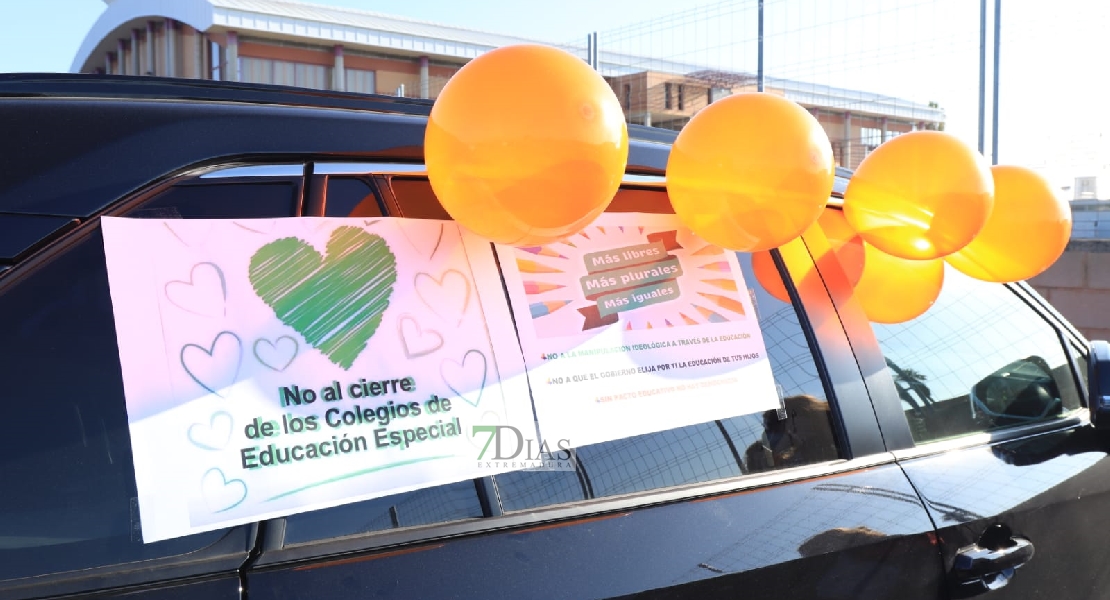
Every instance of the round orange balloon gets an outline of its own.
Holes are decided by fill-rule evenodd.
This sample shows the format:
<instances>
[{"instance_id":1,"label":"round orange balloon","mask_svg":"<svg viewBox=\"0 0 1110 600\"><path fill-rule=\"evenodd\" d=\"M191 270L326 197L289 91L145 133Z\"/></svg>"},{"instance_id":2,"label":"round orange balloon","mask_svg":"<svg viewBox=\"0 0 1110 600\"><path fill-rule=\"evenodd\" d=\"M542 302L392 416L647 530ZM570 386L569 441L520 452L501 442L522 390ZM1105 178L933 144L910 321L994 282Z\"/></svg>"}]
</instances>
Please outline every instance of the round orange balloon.
<instances>
[{"instance_id":1,"label":"round orange balloon","mask_svg":"<svg viewBox=\"0 0 1110 600\"><path fill-rule=\"evenodd\" d=\"M825 209L819 218L818 223L829 241L834 254L843 268L850 284L854 286L858 283L864 270L865 258L864 243L862 239L849 224L842 211L831 207Z\"/></svg>"},{"instance_id":2,"label":"round orange balloon","mask_svg":"<svg viewBox=\"0 0 1110 600\"><path fill-rule=\"evenodd\" d=\"M1014 166L995 166L991 168L995 187L995 206L985 226L975 239L959 251L946 257L947 262L960 271L977 279L993 282L1013 282L1030 278L1044 271L1056 261L1064 251L1071 234L1072 220L1070 204L1056 197L1050 185L1043 177L1026 168Z\"/></svg>"},{"instance_id":3,"label":"round orange balloon","mask_svg":"<svg viewBox=\"0 0 1110 600\"><path fill-rule=\"evenodd\" d=\"M769 251L760 251L752 254L752 269L759 284L774 298L787 303L791 302L785 286Z\"/></svg>"},{"instance_id":4,"label":"round orange balloon","mask_svg":"<svg viewBox=\"0 0 1110 600\"><path fill-rule=\"evenodd\" d=\"M742 93L727 97L698 112L678 135L671 150L666 172L667 188L674 211L693 232L711 243L731 250L753 252L781 246L804 232L819 216L831 193L834 177L832 150L826 134L815 118L799 105L782 97L765 93Z\"/></svg>"},{"instance_id":5,"label":"round orange balloon","mask_svg":"<svg viewBox=\"0 0 1110 600\"><path fill-rule=\"evenodd\" d=\"M829 242L830 248L846 274L850 285L855 286L862 275L865 260L864 253L864 243L860 237L848 224L841 211L830 207L823 210L817 222ZM752 267L757 281L770 295L784 302L790 302L789 297L769 251L759 251L752 254ZM792 265L784 255L789 270L796 282L811 275L813 270L812 260L800 261ZM779 248L785 249L791 244L802 244L801 238L796 238ZM808 258L808 250L803 250Z\"/></svg>"},{"instance_id":6,"label":"round orange balloon","mask_svg":"<svg viewBox=\"0 0 1110 600\"><path fill-rule=\"evenodd\" d=\"M983 228L994 205L994 185L987 162L980 154L952 135L936 131L920 131L900 135L883 144L865 158L849 181L844 200L844 212L848 221L866 242L893 256L921 260L939 258L956 252L968 244Z\"/></svg>"},{"instance_id":7,"label":"round orange balloon","mask_svg":"<svg viewBox=\"0 0 1110 600\"><path fill-rule=\"evenodd\" d=\"M426 129L424 153L430 185L444 208L459 224L492 241L506 244L535 245L556 241L579 231L605 210L619 188L627 163L628 141L622 108L608 83L581 59L559 49L535 45L519 45L498 48L470 61L449 80L433 106Z\"/></svg>"},{"instance_id":8,"label":"round orange balloon","mask_svg":"<svg viewBox=\"0 0 1110 600\"><path fill-rule=\"evenodd\" d=\"M938 297L942 287L944 277L944 261L939 259L921 261L904 259L887 254L873 246L864 243L865 263L862 275L855 287L855 295L870 321L891 324L904 322L921 315L931 307Z\"/></svg>"}]
</instances>

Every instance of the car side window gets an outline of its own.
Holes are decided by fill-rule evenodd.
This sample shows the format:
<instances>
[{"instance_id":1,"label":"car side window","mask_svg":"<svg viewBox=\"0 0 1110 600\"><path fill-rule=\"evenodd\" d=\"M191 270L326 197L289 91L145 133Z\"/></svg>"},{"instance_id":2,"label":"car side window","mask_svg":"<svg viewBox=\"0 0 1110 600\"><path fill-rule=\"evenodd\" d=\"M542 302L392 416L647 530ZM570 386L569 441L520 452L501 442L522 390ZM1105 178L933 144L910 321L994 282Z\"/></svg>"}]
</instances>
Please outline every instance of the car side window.
<instances>
[{"instance_id":1,"label":"car side window","mask_svg":"<svg viewBox=\"0 0 1110 600\"><path fill-rule=\"evenodd\" d=\"M576 448L576 471L516 471L495 476L499 498L505 511L522 511L550 505L710 481L765 471L839 459L839 455L831 421L828 398L807 340L794 307L771 296L756 281L749 254L737 255L757 311L773 375L783 397L784 410L746 415Z\"/></svg>"},{"instance_id":2,"label":"car side window","mask_svg":"<svg viewBox=\"0 0 1110 600\"><path fill-rule=\"evenodd\" d=\"M1054 327L1006 286L976 280L948 267L939 299L926 313L906 323L890 325L872 324L886 359L915 441L922 443L1060 418L1080 408L1080 399L1068 357Z\"/></svg>"},{"instance_id":3,"label":"car side window","mask_svg":"<svg viewBox=\"0 0 1110 600\"><path fill-rule=\"evenodd\" d=\"M728 478L761 471L834 460L840 457L833 430L827 393L794 305L777 300L756 283L749 254L738 255L764 335L773 374L783 396L783 408L577 448L573 471L517 471L494 476L496 494L503 510L513 511ZM474 481L469 481L297 515L286 518L285 545L318 539L483 516ZM448 218L425 178L392 177L389 184L401 214L408 218ZM629 188L620 190L609 209L613 212L670 212L670 204L664 190Z\"/></svg>"},{"instance_id":4,"label":"car side window","mask_svg":"<svg viewBox=\"0 0 1110 600\"><path fill-rule=\"evenodd\" d=\"M794 306L776 299L759 285L753 271L750 253L738 253L739 262L757 313L775 380L783 399L783 408L576 448L576 471L516 471L495 476L499 500L506 511L522 511L544 506L718 480L758 472L839 459L827 395L813 355ZM669 199L663 190L628 187L619 190L608 212L671 212Z\"/></svg>"},{"instance_id":5,"label":"car side window","mask_svg":"<svg viewBox=\"0 0 1110 600\"><path fill-rule=\"evenodd\" d=\"M145 545L142 540L128 424L101 231L96 229L29 272L17 268L0 278L0 310L11 326L0 329L0 377L5 413L0 423L0 581L147 560L196 552L231 534L229 528ZM225 218L286 217L295 215L294 182L232 185L220 181L203 179L172 187L123 216Z\"/></svg>"}]
</instances>

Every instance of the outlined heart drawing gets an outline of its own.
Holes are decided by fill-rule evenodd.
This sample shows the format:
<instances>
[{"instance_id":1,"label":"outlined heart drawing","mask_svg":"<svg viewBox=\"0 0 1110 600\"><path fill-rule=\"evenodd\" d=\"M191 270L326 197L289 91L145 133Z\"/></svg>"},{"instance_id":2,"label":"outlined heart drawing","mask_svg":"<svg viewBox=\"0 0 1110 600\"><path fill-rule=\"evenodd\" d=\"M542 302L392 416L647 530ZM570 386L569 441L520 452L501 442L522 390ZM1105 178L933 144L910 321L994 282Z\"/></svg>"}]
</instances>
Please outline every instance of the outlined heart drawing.
<instances>
[{"instance_id":1,"label":"outlined heart drawing","mask_svg":"<svg viewBox=\"0 0 1110 600\"><path fill-rule=\"evenodd\" d=\"M303 217L298 220L305 231L309 233L315 233L323 229L328 226L333 224L334 217Z\"/></svg>"},{"instance_id":2,"label":"outlined heart drawing","mask_svg":"<svg viewBox=\"0 0 1110 600\"><path fill-rule=\"evenodd\" d=\"M444 343L444 339L438 331L422 328L413 316L405 315L398 319L398 331L406 357L410 359L421 357L433 353L441 348Z\"/></svg>"},{"instance_id":3,"label":"outlined heart drawing","mask_svg":"<svg viewBox=\"0 0 1110 600\"><path fill-rule=\"evenodd\" d=\"M293 362L299 352L299 345L296 339L287 335L279 336L274 343L265 338L256 339L253 345L254 356L259 363L273 371L282 372Z\"/></svg>"},{"instance_id":4,"label":"outlined heart drawing","mask_svg":"<svg viewBox=\"0 0 1110 600\"><path fill-rule=\"evenodd\" d=\"M431 259L439 249L444 235L445 223L436 223L428 221L411 223L406 227L397 228L422 258Z\"/></svg>"},{"instance_id":5,"label":"outlined heart drawing","mask_svg":"<svg viewBox=\"0 0 1110 600\"><path fill-rule=\"evenodd\" d=\"M476 425L486 426L495 425L501 425L502 421L501 416L495 411L485 411L477 420ZM488 440L486 439L479 439L479 437L473 434L474 429L471 427L471 434L466 436L469 443L476 449L481 449Z\"/></svg>"},{"instance_id":6,"label":"outlined heart drawing","mask_svg":"<svg viewBox=\"0 0 1110 600\"><path fill-rule=\"evenodd\" d=\"M219 396L223 397L220 391L237 381L242 359L242 342L238 335L229 331L220 331L213 340L210 346L206 347L191 343L183 346L180 352L180 362L187 374L199 385L206 390Z\"/></svg>"},{"instance_id":7,"label":"outlined heart drawing","mask_svg":"<svg viewBox=\"0 0 1110 600\"><path fill-rule=\"evenodd\" d=\"M438 279L427 273L417 273L414 278L414 288L421 301L435 313L449 323L458 326L462 321L469 305L471 290L470 282L463 273L455 269L447 269Z\"/></svg>"},{"instance_id":8,"label":"outlined heart drawing","mask_svg":"<svg viewBox=\"0 0 1110 600\"><path fill-rule=\"evenodd\" d=\"M222 470L214 467L205 472L201 480L201 494L208 509L213 513L225 512L241 504L246 498L248 489L243 479L234 479L228 480Z\"/></svg>"},{"instance_id":9,"label":"outlined heart drawing","mask_svg":"<svg viewBox=\"0 0 1110 600\"><path fill-rule=\"evenodd\" d=\"M341 226L332 231L326 246L326 255L322 256L308 243L296 237L283 238L265 245L252 255L248 276L257 295L272 308L279 319L303 336L306 343L318 350L336 365L349 369L377 330L390 301L397 277L396 258L383 238L357 227Z\"/></svg>"},{"instance_id":10,"label":"outlined heart drawing","mask_svg":"<svg viewBox=\"0 0 1110 600\"><path fill-rule=\"evenodd\" d=\"M223 271L213 262L201 262L194 265L190 271L189 281L176 280L165 283L164 290L168 302L185 311L200 316L221 317L226 315L227 286Z\"/></svg>"},{"instance_id":11,"label":"outlined heart drawing","mask_svg":"<svg viewBox=\"0 0 1110 600\"><path fill-rule=\"evenodd\" d=\"M235 221L232 223L236 226L250 232L262 234L267 234L272 232L276 224L276 220L272 219L252 219L245 222Z\"/></svg>"},{"instance_id":12,"label":"outlined heart drawing","mask_svg":"<svg viewBox=\"0 0 1110 600\"><path fill-rule=\"evenodd\" d=\"M197 248L204 246L214 226L211 222L206 223L182 220L181 223L176 223L172 226L168 223L163 223L166 229L179 241L183 244L190 247Z\"/></svg>"},{"instance_id":13,"label":"outlined heart drawing","mask_svg":"<svg viewBox=\"0 0 1110 600\"><path fill-rule=\"evenodd\" d=\"M194 423L188 428L187 437L192 444L205 450L218 451L225 447L230 440L234 426L232 415L224 411L217 411L211 415L208 424L200 423Z\"/></svg>"},{"instance_id":14,"label":"outlined heart drawing","mask_svg":"<svg viewBox=\"0 0 1110 600\"><path fill-rule=\"evenodd\" d=\"M444 382L452 392L474 407L479 405L486 382L487 360L484 354L475 348L466 352L461 363L447 358L441 363L440 370L441 376Z\"/></svg>"}]
</instances>

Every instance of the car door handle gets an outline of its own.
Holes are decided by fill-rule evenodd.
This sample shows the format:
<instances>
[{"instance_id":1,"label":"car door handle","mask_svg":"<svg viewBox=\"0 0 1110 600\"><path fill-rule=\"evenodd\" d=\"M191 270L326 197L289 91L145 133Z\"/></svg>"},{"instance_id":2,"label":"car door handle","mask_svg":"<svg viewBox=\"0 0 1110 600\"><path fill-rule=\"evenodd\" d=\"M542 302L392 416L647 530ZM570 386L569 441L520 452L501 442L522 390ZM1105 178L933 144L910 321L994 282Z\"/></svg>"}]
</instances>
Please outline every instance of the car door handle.
<instances>
[{"instance_id":1,"label":"car door handle","mask_svg":"<svg viewBox=\"0 0 1110 600\"><path fill-rule=\"evenodd\" d=\"M1034 556L1034 546L1030 540L1012 535L1008 526L995 524L983 534L978 543L963 547L957 551L952 571L953 578L960 587L972 586L987 591L1000 588L1006 585L1014 575L1014 571L1029 561Z\"/></svg>"}]
</instances>

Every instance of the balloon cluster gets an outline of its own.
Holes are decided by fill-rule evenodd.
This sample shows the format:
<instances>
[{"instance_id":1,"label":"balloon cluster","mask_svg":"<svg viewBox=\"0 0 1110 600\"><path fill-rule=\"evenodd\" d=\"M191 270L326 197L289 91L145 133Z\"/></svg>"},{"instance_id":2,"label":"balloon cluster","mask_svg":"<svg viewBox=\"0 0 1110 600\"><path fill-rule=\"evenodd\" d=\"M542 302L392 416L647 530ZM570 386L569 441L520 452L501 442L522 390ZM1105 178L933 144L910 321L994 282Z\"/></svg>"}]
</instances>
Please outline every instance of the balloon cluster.
<instances>
[{"instance_id":1,"label":"balloon cluster","mask_svg":"<svg viewBox=\"0 0 1110 600\"><path fill-rule=\"evenodd\" d=\"M816 224L824 232L864 311L873 322L900 323L924 313L940 295L946 263L971 277L992 282L1015 282L1043 272L1063 253L1071 230L1070 206L1056 198L1045 179L1025 168L1008 166L989 167L983 157L953 136L937 131L919 131L896 136L868 155L855 172L844 195L843 211L827 207L835 176L834 154L824 129L806 109L788 99L768 93L739 93L716 102L697 113L680 133L672 147L666 171L666 187L676 215L698 236L722 248L752 253L755 276L773 296L789 300L768 250L801 242L800 236ZM493 50L469 62L447 83L432 109L425 134L425 158L430 184L445 209L459 224L497 243L525 246L548 244L579 232L606 209L620 186L627 164L629 145L623 111L609 83L580 59L556 48L521 44Z\"/></svg>"}]
</instances>

